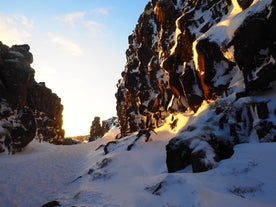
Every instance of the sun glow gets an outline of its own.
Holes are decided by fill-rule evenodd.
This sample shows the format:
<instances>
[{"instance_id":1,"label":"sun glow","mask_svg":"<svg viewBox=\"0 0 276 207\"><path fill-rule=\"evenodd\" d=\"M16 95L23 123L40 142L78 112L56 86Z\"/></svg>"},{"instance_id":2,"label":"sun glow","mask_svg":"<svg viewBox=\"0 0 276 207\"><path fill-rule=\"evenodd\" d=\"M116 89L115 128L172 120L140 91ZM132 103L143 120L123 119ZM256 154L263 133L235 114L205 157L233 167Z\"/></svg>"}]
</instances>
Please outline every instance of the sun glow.
<instances>
[{"instance_id":1,"label":"sun glow","mask_svg":"<svg viewBox=\"0 0 276 207\"><path fill-rule=\"evenodd\" d=\"M189 113L187 111L186 113L182 113L172 114L167 117L165 122L167 122L161 127L154 130L158 133L157 134L162 131L167 131L171 133L171 134L175 134L179 133L180 130L187 124L190 119L192 115L192 114ZM172 124L175 123L175 128L172 129Z\"/></svg>"},{"instance_id":2,"label":"sun glow","mask_svg":"<svg viewBox=\"0 0 276 207\"><path fill-rule=\"evenodd\" d=\"M193 116L196 117L201 114L202 116L202 112L203 112L208 109L210 103L215 101L213 100L208 100L208 103L207 101L203 101L202 105L200 106L198 110Z\"/></svg>"},{"instance_id":3,"label":"sun glow","mask_svg":"<svg viewBox=\"0 0 276 207\"><path fill-rule=\"evenodd\" d=\"M69 137L83 135L88 135L89 133L90 128L92 120L92 118L80 112L78 113L74 113L70 112L70 108L69 111L64 111L63 114L63 128L65 131L65 137Z\"/></svg>"}]
</instances>

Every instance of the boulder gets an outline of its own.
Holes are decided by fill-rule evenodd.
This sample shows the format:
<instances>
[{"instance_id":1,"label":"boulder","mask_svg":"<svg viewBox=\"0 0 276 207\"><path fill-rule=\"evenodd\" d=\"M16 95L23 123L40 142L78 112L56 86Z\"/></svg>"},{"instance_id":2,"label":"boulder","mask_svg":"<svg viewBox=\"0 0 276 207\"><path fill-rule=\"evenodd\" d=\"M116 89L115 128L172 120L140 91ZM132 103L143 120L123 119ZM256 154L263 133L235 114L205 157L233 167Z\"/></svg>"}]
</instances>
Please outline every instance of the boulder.
<instances>
[{"instance_id":1,"label":"boulder","mask_svg":"<svg viewBox=\"0 0 276 207\"><path fill-rule=\"evenodd\" d=\"M188 138L178 137L174 138L170 141L166 147L166 152L167 156L166 161L168 172L174 172L185 168L191 165L193 172L201 172L209 170L213 168L217 165L217 161L231 157L233 154L233 146L230 142L226 142L217 138L214 134L201 134L200 136Z\"/></svg>"}]
</instances>

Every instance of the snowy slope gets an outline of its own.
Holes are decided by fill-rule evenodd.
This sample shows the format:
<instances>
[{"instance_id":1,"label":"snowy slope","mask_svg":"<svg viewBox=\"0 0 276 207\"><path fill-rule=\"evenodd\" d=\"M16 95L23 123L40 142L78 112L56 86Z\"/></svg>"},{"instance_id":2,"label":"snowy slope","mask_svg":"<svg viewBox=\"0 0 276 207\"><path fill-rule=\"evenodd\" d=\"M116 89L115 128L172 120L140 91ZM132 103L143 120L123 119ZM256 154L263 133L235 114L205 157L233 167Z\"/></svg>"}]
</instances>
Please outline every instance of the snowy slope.
<instances>
[{"instance_id":1,"label":"snowy slope","mask_svg":"<svg viewBox=\"0 0 276 207\"><path fill-rule=\"evenodd\" d=\"M75 176L83 165L85 160L84 158L90 149L89 145L78 145L77 147L71 146L57 146L46 143L39 144L35 139L23 152L14 155L0 154L0 161L1 165L0 172L0 207L17 206L25 207L30 206L39 206L55 196L56 192L65 187L67 182Z\"/></svg>"},{"instance_id":2,"label":"snowy slope","mask_svg":"<svg viewBox=\"0 0 276 207\"><path fill-rule=\"evenodd\" d=\"M235 110L247 104L267 103L268 121L275 124L275 82L270 84L274 89L267 92L255 93L251 96L243 97L236 101L236 93L245 91L244 76L237 66L233 70L230 75L225 73L225 62L221 61L214 64L218 71L214 77L216 87L229 80L229 88L228 95L224 95L218 100L208 105L205 101L194 115L189 112L173 117L179 120L175 130L170 129L171 117L168 117L166 124L152 133L148 143L144 135L136 141L137 135L133 134L116 141L115 137L120 131L115 127L102 138L91 143L68 146L57 146L46 143L39 143L35 140L20 153L14 155L0 154L0 207L38 207L50 201L58 201L62 207L100 207L104 206L141 207L177 206L182 207L240 207L263 207L276 206L276 167L274 163L276 143L258 143L258 137L254 130L261 120L257 115L255 106L245 111L239 124L246 126L240 131L240 141L252 143L236 145L234 149L235 153L230 159L215 163L215 168L203 173L192 173L191 165L174 173L168 173L166 165L166 146L171 138L192 138L203 130L209 130L218 137L229 138L229 125L237 122L231 114L237 114ZM248 16L264 9L273 0L254 0L250 7L241 12L237 4L237 0L232 0L233 4L232 10L219 23L215 24L204 34L194 28L197 39L194 43L194 61L198 69L196 44L206 37L223 47L233 38L233 34ZM234 61L234 47L225 48L223 55L230 61ZM247 131L247 118L244 114L248 111L252 112L252 130ZM224 114L215 112L216 105L223 105L222 109L229 112ZM164 71L156 70L156 80L163 79ZM226 114L228 118L220 127L218 123L220 118ZM207 22L212 20L208 10L203 20ZM125 80L121 80L123 98L125 91ZM262 64L275 63L273 56ZM156 28L150 20L154 35L158 34ZM152 101L156 99L157 95L154 91L150 96ZM170 31L168 39L173 39L175 31ZM133 50L132 56L128 58L137 61L134 55L137 51ZM150 105L150 100L145 99L140 103ZM134 41L133 47L138 49L141 45ZM170 51L171 55L176 52L177 44ZM133 73L138 73L138 68L130 68ZM194 125L194 130L184 130ZM195 86L196 96L200 94ZM180 64L177 69L185 69ZM181 1L177 1L179 10ZM4 133L4 129L0 127L0 132ZM122 102L122 106L128 105L133 106ZM158 41L153 37L154 44ZM137 91L137 85L132 88ZM195 15L202 15L200 11ZM273 126L270 131L275 132ZM148 11L150 15L154 10ZM261 51L265 56L266 51ZM156 64L160 62L156 60Z\"/></svg>"},{"instance_id":3,"label":"snowy slope","mask_svg":"<svg viewBox=\"0 0 276 207\"><path fill-rule=\"evenodd\" d=\"M1 154L0 159L1 166L0 173L0 207L38 207L50 201L57 200L63 207L76 206L80 207L101 206L151 206L186 206L219 207L223 205L228 207L247 206L256 206L260 207L276 205L275 191L276 187L276 166L272 164L276 155L276 143L258 144L244 144L236 146L234 155L231 159L220 162L216 168L207 172L192 174L190 167L176 173L167 173L165 159L165 146L170 138L190 119L190 114L178 116L179 120L178 128L173 131L166 125L151 135L149 142L145 142L143 137L135 143L129 152L126 148L135 140L136 134L122 139L109 148L109 153L105 155L103 145L114 139L117 129L113 129L103 138L91 143L68 146L56 146L45 143L39 143L35 140L21 153L13 156Z\"/></svg>"}]
</instances>

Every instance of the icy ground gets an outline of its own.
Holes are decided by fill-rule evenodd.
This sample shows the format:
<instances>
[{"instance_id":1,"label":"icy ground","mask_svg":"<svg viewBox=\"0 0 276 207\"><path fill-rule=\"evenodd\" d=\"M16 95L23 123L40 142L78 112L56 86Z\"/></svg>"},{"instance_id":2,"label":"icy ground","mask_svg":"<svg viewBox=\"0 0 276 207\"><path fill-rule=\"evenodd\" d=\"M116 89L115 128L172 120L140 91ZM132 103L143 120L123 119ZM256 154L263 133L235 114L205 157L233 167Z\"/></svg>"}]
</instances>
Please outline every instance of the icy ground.
<instances>
[{"instance_id":1,"label":"icy ground","mask_svg":"<svg viewBox=\"0 0 276 207\"><path fill-rule=\"evenodd\" d=\"M243 144L235 146L235 152L232 158L220 162L216 168L207 172L193 174L189 168L176 173L167 173L165 162L166 156L165 146L170 138L174 136L178 129L170 130L167 124L151 135L149 142L145 142L144 136L135 143L128 152L127 148L136 138L135 134L121 140L116 144L110 145L109 153L105 155L103 145L110 141L114 140L118 129L114 128L103 138L91 143L68 146L57 146L46 143L38 143L35 139L23 152L14 155L0 154L0 207L39 207L48 202L55 200L60 202L61 206L66 207L74 206L79 207L113 207L117 206L128 207L166 207L170 206L181 207L240 207L263 207L276 206L276 167L275 163L276 151L276 143L250 144ZM179 118L179 127L186 122L188 117Z\"/></svg>"}]
</instances>

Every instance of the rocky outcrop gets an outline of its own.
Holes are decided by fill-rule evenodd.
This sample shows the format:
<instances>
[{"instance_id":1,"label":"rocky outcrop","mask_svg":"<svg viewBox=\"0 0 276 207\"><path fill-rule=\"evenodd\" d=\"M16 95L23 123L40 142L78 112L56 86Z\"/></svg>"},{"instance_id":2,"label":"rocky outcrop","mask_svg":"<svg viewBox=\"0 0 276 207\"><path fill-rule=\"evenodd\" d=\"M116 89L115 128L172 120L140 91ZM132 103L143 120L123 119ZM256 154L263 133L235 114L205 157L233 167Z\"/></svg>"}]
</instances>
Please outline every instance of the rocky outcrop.
<instances>
[{"instance_id":1,"label":"rocky outcrop","mask_svg":"<svg viewBox=\"0 0 276 207\"><path fill-rule=\"evenodd\" d=\"M96 116L92 122L90 129L89 141L93 141L104 136L104 134L110 130L111 128L117 124L117 118L115 117L110 118L106 120L103 120L101 124L100 121L100 117Z\"/></svg>"},{"instance_id":2,"label":"rocky outcrop","mask_svg":"<svg viewBox=\"0 0 276 207\"><path fill-rule=\"evenodd\" d=\"M183 112L189 108L195 111L199 108L204 99L210 99L212 92L207 92L211 89L207 86L208 82L201 81L200 76L200 72L195 68L195 64L193 52L193 43L197 38L211 27L221 20L224 15L228 13L232 5L231 2L225 0L215 1L185 1L159 0L148 3L143 14L139 18L138 23L132 35L129 36L129 47L126 52L127 58L127 62L125 70L122 74L122 79L118 81L117 102L117 110L122 134L135 131L141 129L154 128L163 124L164 118L172 111ZM212 74L206 74L206 79L211 78ZM200 10L204 9L205 13Z\"/></svg>"},{"instance_id":3,"label":"rocky outcrop","mask_svg":"<svg viewBox=\"0 0 276 207\"><path fill-rule=\"evenodd\" d=\"M62 118L63 106L61 103L61 99L54 93L53 93L51 89L47 88L44 82L40 82L42 83L37 83L32 86L29 91L28 98L28 104L34 111L34 115L36 119L37 123L37 138L49 142L55 143L60 139L64 139L64 131L62 128L63 122Z\"/></svg>"},{"instance_id":4,"label":"rocky outcrop","mask_svg":"<svg viewBox=\"0 0 276 207\"><path fill-rule=\"evenodd\" d=\"M94 121L93 119L92 124L90 128L90 134L89 141L93 141L97 139L98 138L102 137L104 134L104 132L101 125L100 121L100 117L94 117Z\"/></svg>"},{"instance_id":5,"label":"rocky outcrop","mask_svg":"<svg viewBox=\"0 0 276 207\"><path fill-rule=\"evenodd\" d=\"M30 66L33 61L33 55L29 52L30 48L28 45L15 45L11 47L4 45L0 41L0 124L0 145L3 152L5 147L11 152L19 151L27 145L33 139L37 136L40 140L51 141L54 139L59 139L64 137L64 132L62 128L62 115L63 107L60 98L42 83L37 83L34 78L35 73L34 69Z\"/></svg>"},{"instance_id":6,"label":"rocky outcrop","mask_svg":"<svg viewBox=\"0 0 276 207\"><path fill-rule=\"evenodd\" d=\"M267 142L276 141L276 137L275 109L275 102L272 94L275 94L275 84L276 76L271 74L276 74L275 49L275 36L269 35L275 33L272 23L276 21L275 16L275 3L272 2L265 5L259 2L244 11L240 11L236 17L234 15L223 33L221 28L216 27L210 28L206 35L200 37L193 43L195 49L197 65L205 99L215 98L215 102L209 105L209 113L208 117L216 117L209 121L203 118L200 124L204 124L204 127L209 129L208 134L214 134L217 140L227 141L227 145L222 145L217 149L218 141L213 141L205 137L201 130L191 133L198 135L203 142L207 142L214 153L213 157L208 151L208 147L204 148L200 156L197 155L197 159L190 159L188 164L192 164L194 172L204 171L210 169L217 161L231 156L231 146L239 143L250 142ZM182 134L172 140L167 146L167 165L170 173L188 166L183 161L182 155L175 155L175 152L179 151L193 156L195 150L193 145L189 144L194 136L184 130ZM223 157L217 156L220 154L217 150L225 149L225 147L229 148L224 153ZM171 162L181 163L183 166L171 166ZM199 169L193 167L201 161ZM218 38L217 32L222 32ZM199 142L199 147L204 143ZM232 36L228 36L231 31ZM207 159L210 155L212 159Z\"/></svg>"},{"instance_id":7,"label":"rocky outcrop","mask_svg":"<svg viewBox=\"0 0 276 207\"><path fill-rule=\"evenodd\" d=\"M182 169L191 164L195 172L208 170L214 167L217 161L232 156L234 144L253 141L264 142L276 141L275 104L274 100L276 75L275 42L275 1L227 0L216 0L212 1L202 0L153 0L148 3L133 32L129 37L129 47L126 52L127 64L117 85L118 89L116 94L118 119L122 135L139 130L155 128L163 124L166 117L173 112L193 111L197 116L191 125L185 127L179 135L170 141L166 148L168 172L172 172ZM203 105L207 108L205 112L198 114L198 109Z\"/></svg>"}]
</instances>

